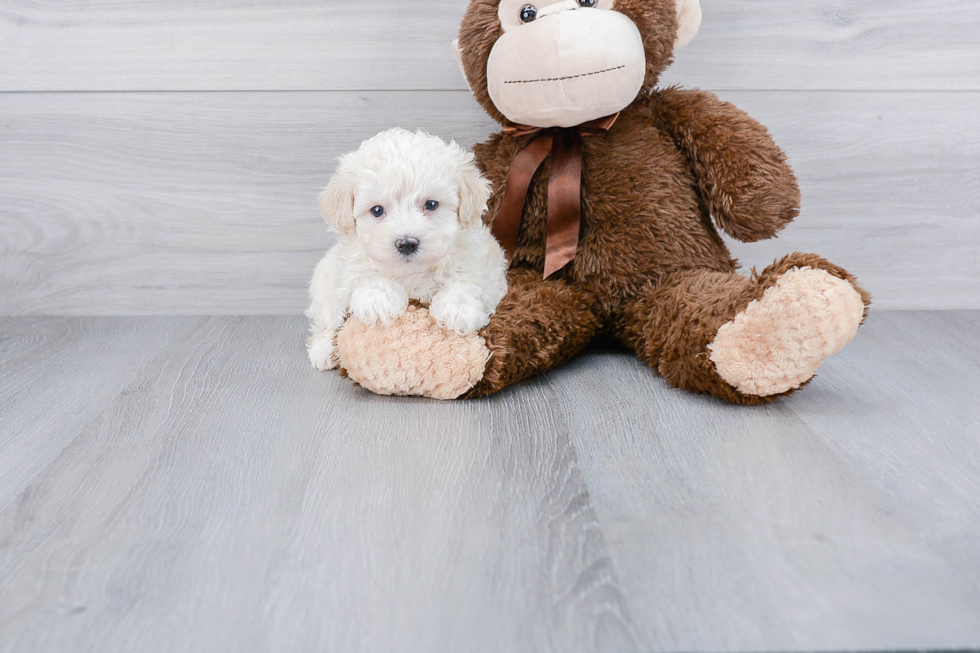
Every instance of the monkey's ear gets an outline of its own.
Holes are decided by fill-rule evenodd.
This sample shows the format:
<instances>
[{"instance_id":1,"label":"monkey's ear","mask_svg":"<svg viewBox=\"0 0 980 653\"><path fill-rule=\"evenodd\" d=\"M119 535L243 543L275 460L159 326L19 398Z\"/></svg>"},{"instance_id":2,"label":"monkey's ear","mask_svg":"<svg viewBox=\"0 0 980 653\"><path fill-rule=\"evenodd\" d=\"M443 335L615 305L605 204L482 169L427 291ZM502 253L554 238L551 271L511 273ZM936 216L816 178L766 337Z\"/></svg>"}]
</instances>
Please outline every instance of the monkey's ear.
<instances>
[{"instance_id":1,"label":"monkey's ear","mask_svg":"<svg viewBox=\"0 0 980 653\"><path fill-rule=\"evenodd\" d=\"M677 4L678 18L678 22L679 26L676 40L675 47L680 48L685 46L691 42L698 33L702 20L702 12L700 4L700 0L676 0Z\"/></svg>"},{"instance_id":2,"label":"monkey's ear","mask_svg":"<svg viewBox=\"0 0 980 653\"><path fill-rule=\"evenodd\" d=\"M463 60L463 51L458 38L452 42L452 44L456 60L463 76L466 82L472 93L472 87L467 76Z\"/></svg>"},{"instance_id":3,"label":"monkey's ear","mask_svg":"<svg viewBox=\"0 0 980 653\"><path fill-rule=\"evenodd\" d=\"M491 193L491 186L489 181L483 176L475 165L472 153L467 153L459 176L459 200L458 215L460 223L465 227L470 228L478 226L482 221L482 217L487 208L487 203Z\"/></svg>"},{"instance_id":4,"label":"monkey's ear","mask_svg":"<svg viewBox=\"0 0 980 653\"><path fill-rule=\"evenodd\" d=\"M319 197L320 210L324 220L342 234L351 234L355 228L354 206L356 177L339 168Z\"/></svg>"}]
</instances>

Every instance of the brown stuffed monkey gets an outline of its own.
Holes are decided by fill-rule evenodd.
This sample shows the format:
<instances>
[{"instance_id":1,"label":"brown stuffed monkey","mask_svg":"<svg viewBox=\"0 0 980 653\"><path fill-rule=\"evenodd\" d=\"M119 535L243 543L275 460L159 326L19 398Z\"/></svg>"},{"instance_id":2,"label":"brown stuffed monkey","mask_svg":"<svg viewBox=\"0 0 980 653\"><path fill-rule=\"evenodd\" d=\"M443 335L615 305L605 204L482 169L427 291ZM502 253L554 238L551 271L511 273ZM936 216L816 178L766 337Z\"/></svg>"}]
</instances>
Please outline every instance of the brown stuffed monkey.
<instances>
[{"instance_id":1,"label":"brown stuffed monkey","mask_svg":"<svg viewBox=\"0 0 980 653\"><path fill-rule=\"evenodd\" d=\"M477 102L505 129L474 148L478 163L494 187L485 218L511 258L508 293L483 333L466 338L440 330L422 308L414 309L392 327L371 329L350 322L338 337L339 357L348 375L366 388L384 394L414 394L445 398L484 396L546 372L578 353L598 334L615 337L676 387L741 404L759 404L791 393L808 382L822 362L850 341L865 318L870 297L847 271L813 254L791 254L751 277L743 277L715 227L746 243L771 238L798 215L799 191L793 172L765 128L737 108L700 90L656 89L658 78L671 62L674 49L694 38L701 21L698 0L471 0L455 48Z\"/></svg>"}]
</instances>

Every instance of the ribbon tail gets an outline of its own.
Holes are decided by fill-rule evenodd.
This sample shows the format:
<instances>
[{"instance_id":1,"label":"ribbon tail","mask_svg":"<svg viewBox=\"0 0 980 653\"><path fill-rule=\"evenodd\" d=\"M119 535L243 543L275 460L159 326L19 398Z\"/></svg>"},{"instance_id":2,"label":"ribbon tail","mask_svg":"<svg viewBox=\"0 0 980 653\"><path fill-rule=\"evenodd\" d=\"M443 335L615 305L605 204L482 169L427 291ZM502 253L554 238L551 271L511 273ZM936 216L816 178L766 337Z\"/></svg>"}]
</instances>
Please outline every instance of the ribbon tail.
<instances>
[{"instance_id":1,"label":"ribbon tail","mask_svg":"<svg viewBox=\"0 0 980 653\"><path fill-rule=\"evenodd\" d=\"M547 234L544 279L549 277L563 268L575 258L577 253L581 224L582 141L578 131L569 129L560 133L555 140L552 157L552 167L548 190L548 211Z\"/></svg>"},{"instance_id":2,"label":"ribbon tail","mask_svg":"<svg viewBox=\"0 0 980 653\"><path fill-rule=\"evenodd\" d=\"M528 191L533 177L551 152L555 138L550 134L543 134L534 140L517 154L506 179L502 201L491 227L491 231L504 250L508 266L512 263L518 244L522 217Z\"/></svg>"}]
</instances>

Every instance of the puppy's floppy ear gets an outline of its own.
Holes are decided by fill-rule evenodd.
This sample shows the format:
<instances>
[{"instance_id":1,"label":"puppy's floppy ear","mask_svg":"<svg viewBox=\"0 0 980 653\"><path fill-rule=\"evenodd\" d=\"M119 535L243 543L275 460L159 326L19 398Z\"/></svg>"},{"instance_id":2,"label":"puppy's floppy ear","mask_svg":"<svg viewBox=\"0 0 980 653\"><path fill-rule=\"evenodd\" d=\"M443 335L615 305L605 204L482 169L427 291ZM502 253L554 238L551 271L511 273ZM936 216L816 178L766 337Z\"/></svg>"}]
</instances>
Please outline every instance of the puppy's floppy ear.
<instances>
[{"instance_id":1,"label":"puppy's floppy ear","mask_svg":"<svg viewBox=\"0 0 980 653\"><path fill-rule=\"evenodd\" d=\"M337 171L319 197L320 210L324 220L342 234L352 233L355 228L354 206L356 178L342 168Z\"/></svg>"},{"instance_id":2,"label":"puppy's floppy ear","mask_svg":"<svg viewBox=\"0 0 980 653\"><path fill-rule=\"evenodd\" d=\"M677 4L678 18L678 23L679 27L675 43L675 47L680 48L689 44L695 37L699 31L702 20L702 12L700 4L700 0L676 0Z\"/></svg>"},{"instance_id":3,"label":"puppy's floppy ear","mask_svg":"<svg viewBox=\"0 0 980 653\"><path fill-rule=\"evenodd\" d=\"M467 152L461 169L458 183L459 189L459 201L458 216L461 224L468 228L478 226L482 221L482 216L486 209L491 192L490 182L481 174L474 162L473 154Z\"/></svg>"}]
</instances>

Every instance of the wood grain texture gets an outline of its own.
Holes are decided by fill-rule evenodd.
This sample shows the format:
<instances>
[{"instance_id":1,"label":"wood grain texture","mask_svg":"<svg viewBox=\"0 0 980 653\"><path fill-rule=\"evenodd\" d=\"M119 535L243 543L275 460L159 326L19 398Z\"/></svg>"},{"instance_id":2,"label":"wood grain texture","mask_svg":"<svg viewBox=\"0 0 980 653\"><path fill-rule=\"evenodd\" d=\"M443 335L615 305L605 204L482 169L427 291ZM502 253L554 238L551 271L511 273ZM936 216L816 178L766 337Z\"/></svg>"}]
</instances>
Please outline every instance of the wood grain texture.
<instances>
[{"instance_id":1,"label":"wood grain texture","mask_svg":"<svg viewBox=\"0 0 980 653\"><path fill-rule=\"evenodd\" d=\"M11 0L0 11L0 91L95 90L99 91L222 90L365 90L466 89L450 47L466 6L459 0L432 0L422 3L387 0L276 0L229 0L218 3L195 0L79 0L55 7L25 0Z\"/></svg>"},{"instance_id":2,"label":"wood grain texture","mask_svg":"<svg viewBox=\"0 0 980 653\"><path fill-rule=\"evenodd\" d=\"M147 358L157 356L192 323L171 321L143 322L138 324L106 323L58 318L49 318L32 322L4 323L0 333L0 431L0 506L13 502L12 488L25 486L38 471L54 464L70 445L74 436L131 385L133 377L144 372Z\"/></svg>"},{"instance_id":3,"label":"wood grain texture","mask_svg":"<svg viewBox=\"0 0 980 653\"><path fill-rule=\"evenodd\" d=\"M620 651L640 648L569 441L568 427L550 407L555 399L547 388L532 389L503 403L449 404L383 399L355 389L337 375L313 372L303 353L304 321L294 318L206 319L3 320L1 405L25 401L31 410L8 418L0 458L21 473L0 476L0 649L7 651L449 651L473 650ZM94 402L88 415L61 424L32 417L48 408L43 396L25 394L18 386L43 380L60 386L67 404L88 404L90 376L104 373L101 352L112 350L141 370L112 378L113 400ZM66 327L85 334L72 367L64 366L48 332ZM132 340L177 332L165 348L142 348ZM31 455L54 439L62 443L56 458ZM25 359L35 364L8 369L6 361Z\"/></svg>"},{"instance_id":4,"label":"wood grain texture","mask_svg":"<svg viewBox=\"0 0 980 653\"><path fill-rule=\"evenodd\" d=\"M727 241L745 268L763 267L790 251L816 252L854 272L873 295L877 309L980 309L980 259L970 252L980 251L980 120L980 94L806 93L724 93L720 94L767 125L777 141L788 154L799 178L803 197L801 216L775 239L751 244Z\"/></svg>"},{"instance_id":5,"label":"wood grain texture","mask_svg":"<svg viewBox=\"0 0 980 653\"><path fill-rule=\"evenodd\" d=\"M196 0L80 0L54 5L23 0L6 0L0 14L0 91L102 90L466 90L449 48L466 5L465 0L431 0L423 3L388 0L284 0L229 0L219 3ZM980 6L972 0L810 0L801 3L772 0L704 0L705 24L697 40L679 54L669 80L716 89L980 90L980 30Z\"/></svg>"},{"instance_id":6,"label":"wood grain texture","mask_svg":"<svg viewBox=\"0 0 980 653\"><path fill-rule=\"evenodd\" d=\"M705 19L696 40L676 55L676 65L667 72L663 82L714 89L797 90L980 90L980 32L975 28L980 20L980 6L972 0L889 0L881 3L862 0L812 0L789 2L774 0L701 0Z\"/></svg>"},{"instance_id":7,"label":"wood grain texture","mask_svg":"<svg viewBox=\"0 0 980 653\"><path fill-rule=\"evenodd\" d=\"M773 406L747 410L673 390L627 353L595 349L552 374L483 401L446 403L372 396L334 375L312 372L302 350L302 318L0 318L0 588L0 652L385 651L691 651L865 650L980 647L980 354L980 313L875 313L856 341L830 362L806 391ZM74 410L48 417L56 402Z\"/></svg>"},{"instance_id":8,"label":"wood grain texture","mask_svg":"<svg viewBox=\"0 0 980 653\"><path fill-rule=\"evenodd\" d=\"M305 305L305 286L316 262L331 241L314 207L316 194L328 179L335 158L377 131L394 125L421 127L468 145L485 138L495 127L466 92L376 93L86 94L0 94L0 199L0 315L299 314ZM854 271L874 294L879 308L980 308L980 153L980 94L728 92L721 94L767 124L798 170L804 192L804 214L777 240L733 247L746 265L764 265L793 250L815 251Z\"/></svg>"},{"instance_id":9,"label":"wood grain texture","mask_svg":"<svg viewBox=\"0 0 980 653\"><path fill-rule=\"evenodd\" d=\"M980 358L973 345L980 337L980 315L935 313L874 313L855 341L822 368L813 384L789 400L749 411L708 399L678 395L628 354L595 353L575 360L561 378L560 411L579 427L571 432L582 470L634 614L646 615L636 623L652 650L762 651L767 650L904 650L978 647L980 636L980 475Z\"/></svg>"},{"instance_id":10,"label":"wood grain texture","mask_svg":"<svg viewBox=\"0 0 980 653\"><path fill-rule=\"evenodd\" d=\"M331 242L316 205L316 196L329 179L336 158L376 132L396 125L429 130L470 143L490 132L490 119L480 117L469 94L355 93L6 95L1 97L0 147L7 155L0 162L0 283L0 314L145 314L296 313L306 307L305 289L314 266Z\"/></svg>"}]
</instances>

